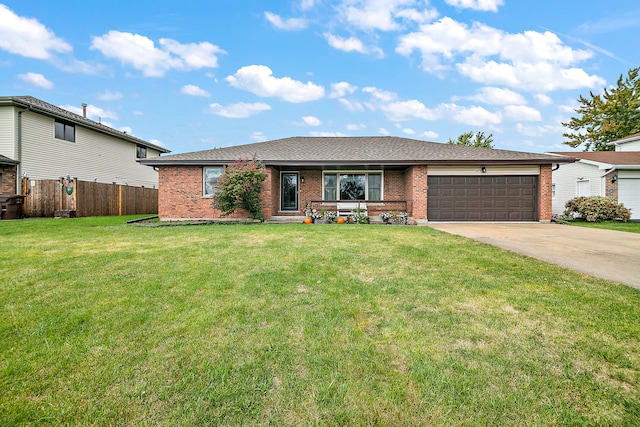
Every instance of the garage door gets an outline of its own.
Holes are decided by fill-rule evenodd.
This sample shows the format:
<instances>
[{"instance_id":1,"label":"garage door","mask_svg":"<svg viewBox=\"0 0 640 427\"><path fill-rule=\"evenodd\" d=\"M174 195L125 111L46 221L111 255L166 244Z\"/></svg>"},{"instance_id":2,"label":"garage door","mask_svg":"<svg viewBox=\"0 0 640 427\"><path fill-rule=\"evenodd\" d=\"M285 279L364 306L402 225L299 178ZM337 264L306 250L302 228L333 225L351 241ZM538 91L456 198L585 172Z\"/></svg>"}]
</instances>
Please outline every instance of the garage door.
<instances>
[{"instance_id":1,"label":"garage door","mask_svg":"<svg viewBox=\"0 0 640 427\"><path fill-rule=\"evenodd\" d=\"M618 201L624 204L626 207L631 209L631 219L640 219L640 178L620 178L618 181Z\"/></svg>"},{"instance_id":2,"label":"garage door","mask_svg":"<svg viewBox=\"0 0 640 427\"><path fill-rule=\"evenodd\" d=\"M429 221L537 221L538 176L428 176L427 216Z\"/></svg>"}]
</instances>

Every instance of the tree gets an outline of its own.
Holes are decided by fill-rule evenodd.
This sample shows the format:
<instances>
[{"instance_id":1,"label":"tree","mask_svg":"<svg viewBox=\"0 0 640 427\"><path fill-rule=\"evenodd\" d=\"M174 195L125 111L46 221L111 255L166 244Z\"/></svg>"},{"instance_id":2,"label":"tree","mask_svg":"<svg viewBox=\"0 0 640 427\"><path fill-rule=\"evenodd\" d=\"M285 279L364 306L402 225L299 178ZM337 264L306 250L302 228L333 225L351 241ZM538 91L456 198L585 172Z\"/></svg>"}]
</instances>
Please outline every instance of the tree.
<instances>
[{"instance_id":1,"label":"tree","mask_svg":"<svg viewBox=\"0 0 640 427\"><path fill-rule=\"evenodd\" d=\"M215 208L221 211L223 215L230 215L239 208L243 208L250 212L253 219L263 220L263 215L260 203L260 194L262 187L262 183L267 177L264 165L260 162L255 160L238 159L232 164L226 166L223 174L219 177L217 182L218 192L214 195L214 199L213 203Z\"/></svg>"},{"instance_id":2,"label":"tree","mask_svg":"<svg viewBox=\"0 0 640 427\"><path fill-rule=\"evenodd\" d=\"M608 143L640 132L640 67L629 70L626 79L621 74L617 82L617 87L610 89L605 88L602 95L595 95L590 91L590 97L579 96L580 107L575 110L579 116L571 118L569 122L561 124L574 132L567 132L562 135L569 140L562 142L574 148L584 144L584 151L610 151L616 149Z\"/></svg>"},{"instance_id":3,"label":"tree","mask_svg":"<svg viewBox=\"0 0 640 427\"><path fill-rule=\"evenodd\" d=\"M470 131L459 135L455 141L451 138L446 142L451 145L470 146L488 148L493 148L493 135L489 134L485 136L484 132L480 132L476 133L474 138L474 133Z\"/></svg>"}]
</instances>

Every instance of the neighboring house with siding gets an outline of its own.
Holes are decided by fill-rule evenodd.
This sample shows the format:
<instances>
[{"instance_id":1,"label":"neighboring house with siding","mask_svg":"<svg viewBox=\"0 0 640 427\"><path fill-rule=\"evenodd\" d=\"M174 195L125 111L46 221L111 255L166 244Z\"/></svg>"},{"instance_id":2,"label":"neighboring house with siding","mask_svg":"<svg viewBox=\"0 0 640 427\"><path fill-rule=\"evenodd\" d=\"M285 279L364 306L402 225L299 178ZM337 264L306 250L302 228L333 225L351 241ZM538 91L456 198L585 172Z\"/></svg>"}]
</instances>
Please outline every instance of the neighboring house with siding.
<instances>
[{"instance_id":1,"label":"neighboring house with siding","mask_svg":"<svg viewBox=\"0 0 640 427\"><path fill-rule=\"evenodd\" d=\"M624 147L624 150L614 151L579 152L557 152L548 154L563 156L572 156L579 160L574 163L561 165L558 169L553 171L553 182L554 192L552 210L554 215L563 215L567 201L580 196L606 196L611 198L631 209L631 219L640 221L640 133L632 140L627 141L621 140L615 142L617 150ZM635 145L636 151L628 150Z\"/></svg>"},{"instance_id":2,"label":"neighboring house with siding","mask_svg":"<svg viewBox=\"0 0 640 427\"><path fill-rule=\"evenodd\" d=\"M139 163L140 159L157 157L162 153L168 153L169 150L87 118L83 115L79 115L30 96L0 97L0 168L15 167L15 172L10 193L21 193L21 178L27 177L31 180L53 180L68 176L84 181L123 184L139 187L157 187L158 176L156 171ZM2 192L7 191L4 181L8 174L3 173Z\"/></svg>"},{"instance_id":3,"label":"neighboring house with siding","mask_svg":"<svg viewBox=\"0 0 640 427\"><path fill-rule=\"evenodd\" d=\"M640 151L640 133L637 133L622 139L612 142L611 145L615 145L615 151Z\"/></svg>"},{"instance_id":4,"label":"neighboring house with siding","mask_svg":"<svg viewBox=\"0 0 640 427\"><path fill-rule=\"evenodd\" d=\"M418 223L432 221L551 221L551 169L559 164L573 162L574 158L476 147L468 147L387 136L383 137L297 137L140 160L144 164L159 169L159 216L162 221L205 219L221 219L221 213L213 208L212 197L216 190L216 182L224 167L240 158L260 160L266 167L267 176L261 194L261 203L266 221L284 220L299 221L307 204L333 211L342 203L366 205L370 217L391 210L404 211ZM238 211L232 218L249 218L248 212Z\"/></svg>"}]
</instances>

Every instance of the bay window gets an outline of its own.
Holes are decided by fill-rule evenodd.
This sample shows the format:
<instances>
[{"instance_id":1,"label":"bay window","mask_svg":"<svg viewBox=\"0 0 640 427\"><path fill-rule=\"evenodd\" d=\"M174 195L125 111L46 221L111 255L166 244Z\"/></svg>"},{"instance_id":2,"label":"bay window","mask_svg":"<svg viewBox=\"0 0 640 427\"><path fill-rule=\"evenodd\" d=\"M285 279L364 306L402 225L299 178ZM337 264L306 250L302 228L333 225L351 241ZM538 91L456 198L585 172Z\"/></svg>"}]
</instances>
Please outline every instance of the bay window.
<instances>
[{"instance_id":1,"label":"bay window","mask_svg":"<svg viewBox=\"0 0 640 427\"><path fill-rule=\"evenodd\" d=\"M382 172L329 172L323 174L323 200L382 200Z\"/></svg>"}]
</instances>

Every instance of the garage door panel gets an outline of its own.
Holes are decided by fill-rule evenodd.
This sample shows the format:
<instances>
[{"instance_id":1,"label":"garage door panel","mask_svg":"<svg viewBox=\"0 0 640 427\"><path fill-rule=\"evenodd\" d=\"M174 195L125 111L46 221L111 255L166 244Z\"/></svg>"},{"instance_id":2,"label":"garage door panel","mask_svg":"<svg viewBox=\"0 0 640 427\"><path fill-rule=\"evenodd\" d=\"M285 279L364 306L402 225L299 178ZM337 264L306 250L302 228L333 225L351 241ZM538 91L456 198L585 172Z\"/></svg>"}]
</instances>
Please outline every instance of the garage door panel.
<instances>
[{"instance_id":1,"label":"garage door panel","mask_svg":"<svg viewBox=\"0 0 640 427\"><path fill-rule=\"evenodd\" d=\"M537 221L537 190L538 176L429 176L429 181L427 205L427 213L429 221Z\"/></svg>"}]
</instances>

